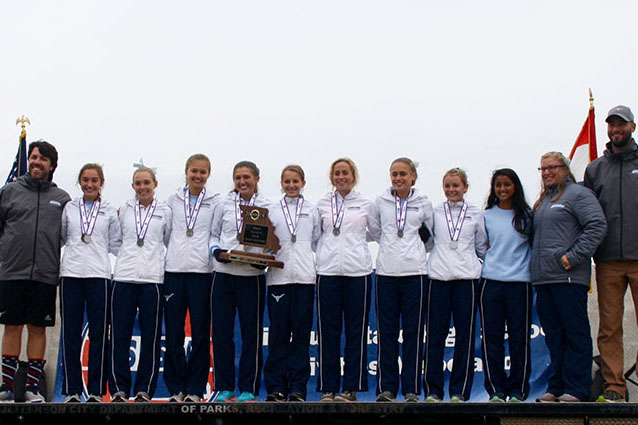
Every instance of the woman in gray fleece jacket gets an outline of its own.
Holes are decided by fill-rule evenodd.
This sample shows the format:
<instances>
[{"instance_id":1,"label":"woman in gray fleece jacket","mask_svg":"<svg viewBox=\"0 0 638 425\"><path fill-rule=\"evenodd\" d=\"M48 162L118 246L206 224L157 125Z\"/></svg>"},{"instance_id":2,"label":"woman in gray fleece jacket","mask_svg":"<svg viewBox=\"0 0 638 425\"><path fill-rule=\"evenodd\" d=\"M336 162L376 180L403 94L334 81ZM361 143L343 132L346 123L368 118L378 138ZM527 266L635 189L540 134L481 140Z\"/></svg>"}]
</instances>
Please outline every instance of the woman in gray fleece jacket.
<instances>
[{"instance_id":1,"label":"woman in gray fleece jacket","mask_svg":"<svg viewBox=\"0 0 638 425\"><path fill-rule=\"evenodd\" d=\"M531 262L531 280L536 289L538 315L546 337L545 341L550 353L550 365L547 392L536 401L543 402L576 402L589 400L591 383L592 345L587 309L587 294L590 286L591 272L591 259L606 233L606 222L604 214L593 192L581 185L574 183L575 179L569 169L568 160L560 152L549 152L541 157L542 191L533 208L533 225L534 229Z\"/></svg>"}]
</instances>

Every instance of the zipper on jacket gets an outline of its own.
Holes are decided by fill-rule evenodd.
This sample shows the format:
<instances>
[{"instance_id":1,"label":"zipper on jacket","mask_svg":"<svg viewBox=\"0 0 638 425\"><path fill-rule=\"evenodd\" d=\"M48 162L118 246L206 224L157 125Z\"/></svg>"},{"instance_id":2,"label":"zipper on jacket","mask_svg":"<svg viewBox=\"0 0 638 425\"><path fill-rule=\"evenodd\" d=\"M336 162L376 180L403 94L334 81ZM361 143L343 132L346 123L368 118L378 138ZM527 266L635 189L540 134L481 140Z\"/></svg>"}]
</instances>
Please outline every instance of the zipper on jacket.
<instances>
[{"instance_id":1,"label":"zipper on jacket","mask_svg":"<svg viewBox=\"0 0 638 425\"><path fill-rule=\"evenodd\" d=\"M623 166L623 159L621 156L620 161L620 170L619 183L619 187L620 195L619 193L620 211L620 233L619 237L620 241L619 245L620 249L620 257L621 261L624 257L623 252L623 211L622 192L622 188Z\"/></svg>"},{"instance_id":2,"label":"zipper on jacket","mask_svg":"<svg viewBox=\"0 0 638 425\"><path fill-rule=\"evenodd\" d=\"M38 226L39 220L40 198L40 185L38 182L37 199L36 218L35 227L34 240L33 251L31 271L30 276L30 280L33 280L33 275L35 264L37 244Z\"/></svg>"}]
</instances>

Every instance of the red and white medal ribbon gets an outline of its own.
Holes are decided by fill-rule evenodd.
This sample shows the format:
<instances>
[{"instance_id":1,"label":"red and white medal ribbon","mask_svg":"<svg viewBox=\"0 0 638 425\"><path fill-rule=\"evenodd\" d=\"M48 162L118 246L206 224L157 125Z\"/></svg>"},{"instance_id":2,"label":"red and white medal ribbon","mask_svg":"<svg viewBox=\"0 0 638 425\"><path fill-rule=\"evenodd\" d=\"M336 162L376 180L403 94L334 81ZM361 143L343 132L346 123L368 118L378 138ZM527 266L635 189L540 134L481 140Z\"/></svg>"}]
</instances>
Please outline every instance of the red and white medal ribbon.
<instances>
[{"instance_id":1,"label":"red and white medal ribbon","mask_svg":"<svg viewBox=\"0 0 638 425\"><path fill-rule=\"evenodd\" d=\"M186 227L187 231L186 232L187 236L193 236L195 224L197 219L201 204L205 195L206 190L204 187L200 192L194 205L192 210L190 204L190 196L188 186L184 190L184 207Z\"/></svg>"},{"instance_id":2,"label":"red and white medal ribbon","mask_svg":"<svg viewBox=\"0 0 638 425\"><path fill-rule=\"evenodd\" d=\"M143 221L141 215L141 205L138 199L136 202L135 207L136 232L137 234L138 246L143 246L143 242L149 226L152 217L157 205L157 201L155 198L150 205L146 210L146 214Z\"/></svg>"},{"instance_id":3,"label":"red and white medal ribbon","mask_svg":"<svg viewBox=\"0 0 638 425\"><path fill-rule=\"evenodd\" d=\"M450 208L449 201L444 203L444 209L449 233L451 241L451 245L450 245L452 249L457 249L458 245L458 241L465 218L467 210L467 205L464 201L461 210L457 219L456 224L453 223L452 213Z\"/></svg>"},{"instance_id":4,"label":"red and white medal ribbon","mask_svg":"<svg viewBox=\"0 0 638 425\"><path fill-rule=\"evenodd\" d=\"M101 203L99 199L97 199L94 201L90 211L87 213L85 202L83 198L80 198L79 203L80 216L80 220L82 239L85 242L90 242L90 236L91 236L96 223L97 217L100 209Z\"/></svg>"},{"instance_id":5,"label":"red and white medal ribbon","mask_svg":"<svg viewBox=\"0 0 638 425\"><path fill-rule=\"evenodd\" d=\"M344 209L345 202L345 198L338 209L337 204L337 193L336 191L331 194L331 207L333 227L333 233L335 236L339 235L341 226L344 218L345 208Z\"/></svg>"},{"instance_id":6,"label":"red and white medal ribbon","mask_svg":"<svg viewBox=\"0 0 638 425\"><path fill-rule=\"evenodd\" d=\"M239 205L244 205L253 206L255 202L257 195L256 193L252 195L251 199L246 203L241 197L240 193L236 192L235 202L236 222L237 233L238 237L241 232L242 227L243 223L243 215Z\"/></svg>"},{"instance_id":7,"label":"red and white medal ribbon","mask_svg":"<svg viewBox=\"0 0 638 425\"><path fill-rule=\"evenodd\" d=\"M287 205L286 198L284 197L280 200L280 204L283 211L284 216L286 223L291 235L291 240L293 243L296 242L296 234L302 208L304 201L303 197L300 194L297 201L294 223L293 221Z\"/></svg>"}]
</instances>

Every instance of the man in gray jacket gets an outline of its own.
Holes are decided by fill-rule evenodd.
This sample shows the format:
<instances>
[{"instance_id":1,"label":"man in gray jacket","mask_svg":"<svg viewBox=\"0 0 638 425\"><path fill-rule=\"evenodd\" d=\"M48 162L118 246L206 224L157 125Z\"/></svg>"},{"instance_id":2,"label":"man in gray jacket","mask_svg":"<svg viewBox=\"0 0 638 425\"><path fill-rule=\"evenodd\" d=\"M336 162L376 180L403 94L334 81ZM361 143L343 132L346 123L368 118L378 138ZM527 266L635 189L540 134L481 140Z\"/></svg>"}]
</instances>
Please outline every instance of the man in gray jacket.
<instances>
[{"instance_id":1,"label":"man in gray jacket","mask_svg":"<svg viewBox=\"0 0 638 425\"><path fill-rule=\"evenodd\" d=\"M638 313L638 224L636 220L638 209L638 147L632 137L635 128L634 115L628 107L620 105L610 109L607 119L609 140L603 155L588 166L586 170L584 184L595 192L604 211L608 224L608 233L595 255L598 301L600 322L597 342L602 361L602 375L604 379L604 393L598 398L599 402L625 401L626 385L624 374L623 341L623 328L624 298L628 285L631 289L635 309Z\"/></svg>"},{"instance_id":2,"label":"man in gray jacket","mask_svg":"<svg viewBox=\"0 0 638 425\"><path fill-rule=\"evenodd\" d=\"M23 328L26 323L28 332L27 353L28 360L25 396L27 402L43 402L44 398L40 393L38 387L43 368L46 343L46 327L54 325L56 312L55 304L59 271L60 241L60 226L63 207L70 199L69 195L52 182L53 173L57 166L58 155L54 146L44 141L35 141L28 146L28 174L2 188L0 195L0 323L4 324L4 333L2 343L2 384L0 388L0 401L13 401L13 382L21 350L21 340Z\"/></svg>"}]
</instances>

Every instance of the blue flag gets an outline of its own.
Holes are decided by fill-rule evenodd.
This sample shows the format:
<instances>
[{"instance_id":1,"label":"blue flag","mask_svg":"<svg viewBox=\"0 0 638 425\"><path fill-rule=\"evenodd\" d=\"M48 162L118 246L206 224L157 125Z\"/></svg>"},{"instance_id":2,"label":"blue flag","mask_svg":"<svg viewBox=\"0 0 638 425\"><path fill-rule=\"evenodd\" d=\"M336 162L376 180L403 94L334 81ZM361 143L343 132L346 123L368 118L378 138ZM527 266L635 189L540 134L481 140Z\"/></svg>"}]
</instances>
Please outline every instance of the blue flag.
<instances>
[{"instance_id":1,"label":"blue flag","mask_svg":"<svg viewBox=\"0 0 638 425\"><path fill-rule=\"evenodd\" d=\"M20 136L19 142L19 146L17 154L11 170L8 176L5 184L16 181L20 176L24 175L27 171L27 154L26 135L26 131L23 129Z\"/></svg>"}]
</instances>

